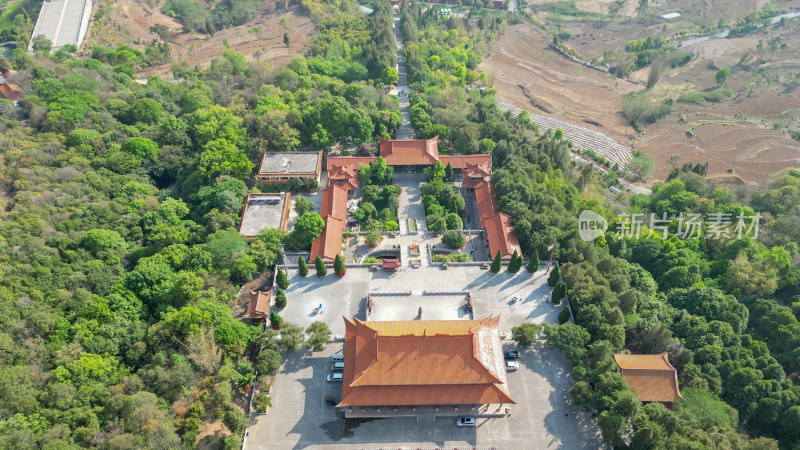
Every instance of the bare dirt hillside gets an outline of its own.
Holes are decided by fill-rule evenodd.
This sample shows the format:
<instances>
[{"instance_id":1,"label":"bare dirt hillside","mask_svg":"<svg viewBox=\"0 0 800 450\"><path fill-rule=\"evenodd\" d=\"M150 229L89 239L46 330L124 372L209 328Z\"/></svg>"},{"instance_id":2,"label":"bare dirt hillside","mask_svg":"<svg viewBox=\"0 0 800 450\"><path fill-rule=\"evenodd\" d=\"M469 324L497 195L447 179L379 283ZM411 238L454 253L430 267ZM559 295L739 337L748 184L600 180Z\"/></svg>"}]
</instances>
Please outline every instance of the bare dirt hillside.
<instances>
[{"instance_id":1,"label":"bare dirt hillside","mask_svg":"<svg viewBox=\"0 0 800 450\"><path fill-rule=\"evenodd\" d=\"M192 32L183 32L179 22L161 13L161 5L150 7L135 0L118 0L110 7L103 2L95 3L95 18L101 10L100 17L92 21L83 49L89 50L96 44L107 46L127 45L142 49L158 36L149 31L151 26L157 23L169 26L173 61L184 60L192 66L199 64L206 66L228 48L243 54L249 60L261 60L273 65L288 61L293 57L303 53L316 31L314 25L297 5L285 10L277 10L273 2L267 2L263 13L247 23L239 26L217 31L213 36ZM169 63L158 67L152 67L141 70L139 75L168 75L171 71ZM284 32L290 36L290 47L285 45L283 39Z\"/></svg>"},{"instance_id":2,"label":"bare dirt hillside","mask_svg":"<svg viewBox=\"0 0 800 450\"><path fill-rule=\"evenodd\" d=\"M503 99L536 113L553 117L599 131L634 149L642 150L653 156L656 162L655 179L665 179L670 167L667 162L671 156L678 156L680 163L709 163L709 176L729 182L746 183L765 181L770 175L788 166L800 166L800 143L790 137L789 130L800 129L800 32L796 27L771 30L742 38L708 41L688 49L697 55L688 65L668 71L653 92L658 96L675 100L673 114L646 127L644 135L637 136L619 112L626 94L643 90L643 85L616 79L610 75L572 62L547 47L547 42L527 25L515 25L508 28L494 44L493 53L482 66ZM682 93L710 92L718 88L714 75L719 67L731 67L732 75L725 85L734 91L734 97L719 103L692 104L676 101ZM760 40L764 44L778 36L786 48L759 54L755 50ZM763 59L758 75L753 65L739 63L746 54ZM647 78L647 68L631 76L638 82ZM708 123L693 128L693 137L686 132L699 123ZM548 112L533 105L543 105ZM537 100L531 104L530 94ZM528 97L520 86L527 88Z\"/></svg>"},{"instance_id":3,"label":"bare dirt hillside","mask_svg":"<svg viewBox=\"0 0 800 450\"><path fill-rule=\"evenodd\" d=\"M487 72L488 79L506 101L525 108L534 113L549 116L602 132L626 145L630 144L629 135L635 135L634 131L618 113L622 96L640 87L622 80L618 80L610 75L570 61L551 49L543 37L526 25L521 24L508 27L496 42L491 56L482 64L481 69Z\"/></svg>"}]
</instances>

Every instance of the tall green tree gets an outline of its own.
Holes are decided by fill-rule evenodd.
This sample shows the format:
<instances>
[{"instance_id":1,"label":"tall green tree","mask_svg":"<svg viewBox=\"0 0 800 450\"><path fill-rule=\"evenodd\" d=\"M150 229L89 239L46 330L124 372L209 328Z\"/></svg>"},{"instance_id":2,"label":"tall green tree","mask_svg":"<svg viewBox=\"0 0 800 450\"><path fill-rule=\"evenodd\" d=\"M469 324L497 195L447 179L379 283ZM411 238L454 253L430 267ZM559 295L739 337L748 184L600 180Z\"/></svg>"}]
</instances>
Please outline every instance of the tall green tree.
<instances>
[{"instance_id":1,"label":"tall green tree","mask_svg":"<svg viewBox=\"0 0 800 450\"><path fill-rule=\"evenodd\" d=\"M294 229L290 235L289 239L292 244L299 249L308 249L321 233L325 225L324 221L319 214L312 212L306 212L298 218L295 224Z\"/></svg>"},{"instance_id":2,"label":"tall green tree","mask_svg":"<svg viewBox=\"0 0 800 450\"><path fill-rule=\"evenodd\" d=\"M286 306L287 304L287 299L284 290L279 288L277 291L276 296L275 303L277 307L282 308Z\"/></svg>"},{"instance_id":3,"label":"tall green tree","mask_svg":"<svg viewBox=\"0 0 800 450\"><path fill-rule=\"evenodd\" d=\"M521 349L529 348L536 340L541 327L537 324L531 323L524 323L519 326L512 328L512 338Z\"/></svg>"},{"instance_id":4,"label":"tall green tree","mask_svg":"<svg viewBox=\"0 0 800 450\"><path fill-rule=\"evenodd\" d=\"M290 283L288 278L285 272L279 267L277 269L276 280L276 284L282 289L286 289L289 287Z\"/></svg>"},{"instance_id":5,"label":"tall green tree","mask_svg":"<svg viewBox=\"0 0 800 450\"><path fill-rule=\"evenodd\" d=\"M547 280L548 285L551 287L555 287L558 282L559 282L560 278L560 273L559 266L555 266L551 272Z\"/></svg>"},{"instance_id":6,"label":"tall green tree","mask_svg":"<svg viewBox=\"0 0 800 450\"><path fill-rule=\"evenodd\" d=\"M320 277L324 277L327 273L327 269L321 257L317 256L315 260L315 266L317 274Z\"/></svg>"},{"instance_id":7,"label":"tall green tree","mask_svg":"<svg viewBox=\"0 0 800 450\"><path fill-rule=\"evenodd\" d=\"M345 275L346 269L343 258L341 254L337 254L335 258L334 265L334 270L336 274L336 275L341 276Z\"/></svg>"},{"instance_id":8,"label":"tall green tree","mask_svg":"<svg viewBox=\"0 0 800 450\"><path fill-rule=\"evenodd\" d=\"M305 260L301 255L298 259L298 271L300 276L305 278L308 274L308 268L307 264Z\"/></svg>"},{"instance_id":9,"label":"tall green tree","mask_svg":"<svg viewBox=\"0 0 800 450\"><path fill-rule=\"evenodd\" d=\"M529 273L534 273L539 270L540 263L539 259L538 252L534 249L530 256L530 259L526 269Z\"/></svg>"},{"instance_id":10,"label":"tall green tree","mask_svg":"<svg viewBox=\"0 0 800 450\"><path fill-rule=\"evenodd\" d=\"M496 274L499 273L502 268L502 255L500 250L499 248L494 258L490 268L491 272Z\"/></svg>"},{"instance_id":11,"label":"tall green tree","mask_svg":"<svg viewBox=\"0 0 800 450\"><path fill-rule=\"evenodd\" d=\"M725 84L731 73L731 72L730 68L719 68L715 75L715 80L718 85L722 85Z\"/></svg>"},{"instance_id":12,"label":"tall green tree","mask_svg":"<svg viewBox=\"0 0 800 450\"><path fill-rule=\"evenodd\" d=\"M510 273L516 273L520 270L523 263L522 257L518 253L516 248L513 253L507 269Z\"/></svg>"}]
</instances>

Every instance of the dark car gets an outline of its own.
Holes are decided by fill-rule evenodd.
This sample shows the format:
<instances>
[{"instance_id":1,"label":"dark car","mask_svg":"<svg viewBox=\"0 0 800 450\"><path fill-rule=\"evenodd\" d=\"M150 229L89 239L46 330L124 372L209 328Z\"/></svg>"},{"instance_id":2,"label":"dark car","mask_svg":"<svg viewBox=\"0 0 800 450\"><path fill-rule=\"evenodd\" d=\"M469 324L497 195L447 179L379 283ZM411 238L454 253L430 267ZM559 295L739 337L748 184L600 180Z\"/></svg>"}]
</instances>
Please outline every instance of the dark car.
<instances>
[{"instance_id":1,"label":"dark car","mask_svg":"<svg viewBox=\"0 0 800 450\"><path fill-rule=\"evenodd\" d=\"M513 351L508 351L504 353L504 355L505 359L510 360L514 360L519 358L519 352L515 350L511 350Z\"/></svg>"}]
</instances>

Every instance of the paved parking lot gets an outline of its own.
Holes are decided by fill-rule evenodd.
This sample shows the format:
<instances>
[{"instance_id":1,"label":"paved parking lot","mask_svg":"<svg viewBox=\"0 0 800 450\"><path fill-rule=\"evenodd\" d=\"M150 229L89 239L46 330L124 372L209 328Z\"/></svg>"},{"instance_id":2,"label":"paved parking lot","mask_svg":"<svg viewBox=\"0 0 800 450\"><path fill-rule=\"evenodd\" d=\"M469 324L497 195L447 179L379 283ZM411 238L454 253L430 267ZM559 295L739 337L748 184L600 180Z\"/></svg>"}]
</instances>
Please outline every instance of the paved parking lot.
<instances>
[{"instance_id":1,"label":"paved parking lot","mask_svg":"<svg viewBox=\"0 0 800 450\"><path fill-rule=\"evenodd\" d=\"M479 418L477 428L459 428L454 425L457 412L441 412L455 415L422 421L409 417L361 421L340 419L335 407L324 404L324 395L333 394L340 400L341 384L326 383L325 378L330 371L330 354L341 350L342 344L331 345L322 352L301 352L287 356L272 388L272 407L267 414L254 416L251 420L246 449L334 449L423 448L570 449L597 449L603 446L598 430L590 416L567 404L564 398L570 381L566 358L558 351L540 343L521 354L519 371L509 373L509 392L518 404L510 406L510 416L490 419ZM505 342L506 350L514 347L513 343Z\"/></svg>"}]
</instances>

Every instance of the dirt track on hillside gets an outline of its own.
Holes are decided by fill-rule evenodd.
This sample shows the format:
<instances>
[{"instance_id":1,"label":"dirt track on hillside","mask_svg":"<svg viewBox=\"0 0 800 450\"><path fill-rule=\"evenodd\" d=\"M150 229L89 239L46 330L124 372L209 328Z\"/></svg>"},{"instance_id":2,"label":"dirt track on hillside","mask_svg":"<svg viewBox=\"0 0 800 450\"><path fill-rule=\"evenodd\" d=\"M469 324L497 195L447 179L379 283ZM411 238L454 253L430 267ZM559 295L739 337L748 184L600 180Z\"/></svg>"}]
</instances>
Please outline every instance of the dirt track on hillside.
<instances>
[{"instance_id":1,"label":"dirt track on hillside","mask_svg":"<svg viewBox=\"0 0 800 450\"><path fill-rule=\"evenodd\" d=\"M642 91L642 85L615 79L611 75L582 66L567 59L549 48L545 40L526 25L509 26L495 43L492 56L481 66L503 99L538 114L545 115L596 130L634 149L642 150L654 157L656 164L655 179L665 179L669 171L669 156L679 156L679 163L709 163L709 176L737 183L763 182L773 173L790 166L800 166L800 144L783 131L773 129L773 121L800 110L800 91L788 92L776 86L760 86L748 98L744 86L751 78L749 73L735 68L728 84L738 94L732 99L718 104L698 105L675 102L674 113L659 121L646 127L645 134L638 138L619 112L624 98L628 93ZM735 40L725 40L722 44L731 48L711 58L706 54L685 68L670 71L656 89L657 93L675 98L686 90L707 90L715 87L713 62L728 62L738 58L742 48L769 36L742 39L739 46ZM736 121L737 126L705 125L695 128L693 137L688 137L686 131L699 120ZM548 113L534 106L518 85L525 86L537 102L553 112ZM678 123L683 115L686 123Z\"/></svg>"}]
</instances>

